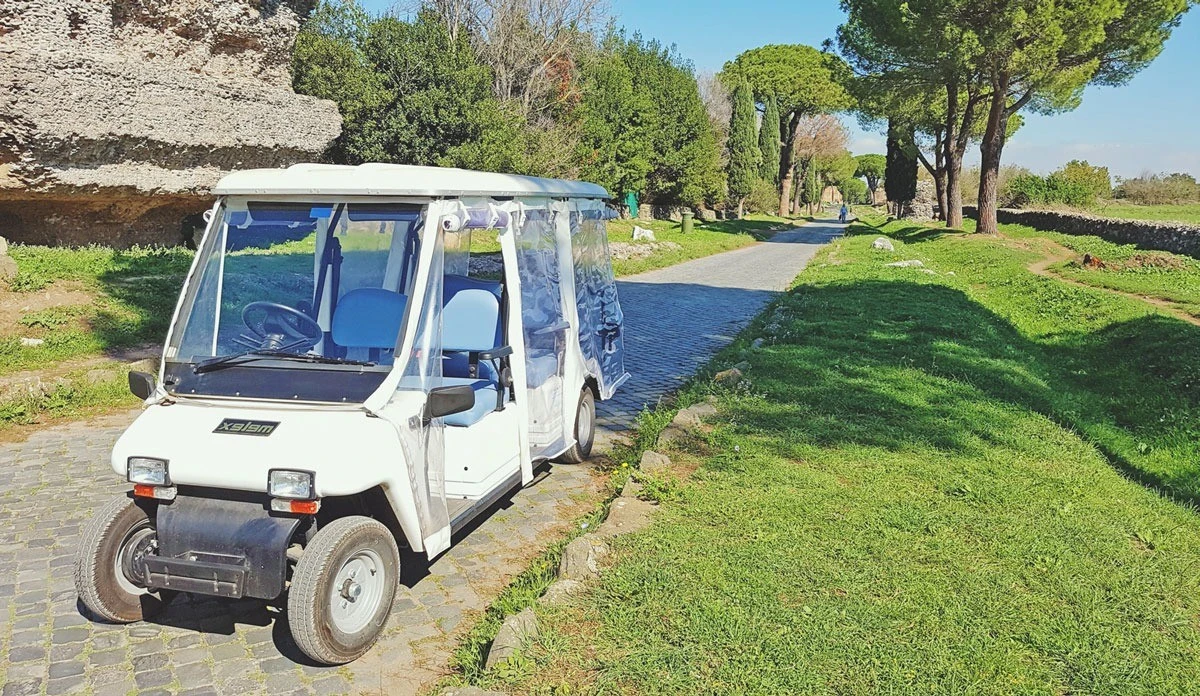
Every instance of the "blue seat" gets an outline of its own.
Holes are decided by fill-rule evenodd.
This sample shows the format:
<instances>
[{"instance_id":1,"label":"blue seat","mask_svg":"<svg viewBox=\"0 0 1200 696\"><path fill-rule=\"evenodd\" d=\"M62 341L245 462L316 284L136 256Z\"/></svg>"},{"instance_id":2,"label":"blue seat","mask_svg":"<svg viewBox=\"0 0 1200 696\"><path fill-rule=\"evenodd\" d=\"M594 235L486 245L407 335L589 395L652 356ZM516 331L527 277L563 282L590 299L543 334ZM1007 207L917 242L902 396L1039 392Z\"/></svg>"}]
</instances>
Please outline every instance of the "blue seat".
<instances>
[{"instance_id":1,"label":"blue seat","mask_svg":"<svg viewBox=\"0 0 1200 696\"><path fill-rule=\"evenodd\" d=\"M388 290L373 288L358 288L348 292L339 299L332 319L331 332L333 342L352 351L366 351L368 360L390 364L397 339L403 322L407 299L405 295Z\"/></svg>"},{"instance_id":2,"label":"blue seat","mask_svg":"<svg viewBox=\"0 0 1200 696\"><path fill-rule=\"evenodd\" d=\"M452 386L467 385L471 386L475 394L475 400L474 405L470 410L445 416L443 420L446 425L460 427L467 427L477 422L496 409L498 396L497 385L489 380L451 377L445 377L441 379L442 386Z\"/></svg>"},{"instance_id":3,"label":"blue seat","mask_svg":"<svg viewBox=\"0 0 1200 696\"><path fill-rule=\"evenodd\" d=\"M478 361L475 375L471 374L470 353L488 351L504 344L500 307L501 290L498 282L481 280L449 274L445 279L442 317L443 385L469 384L475 391L475 407L469 411L449 416L443 420L448 425L463 427L471 425L498 408L501 391L499 376L490 361Z\"/></svg>"}]
</instances>

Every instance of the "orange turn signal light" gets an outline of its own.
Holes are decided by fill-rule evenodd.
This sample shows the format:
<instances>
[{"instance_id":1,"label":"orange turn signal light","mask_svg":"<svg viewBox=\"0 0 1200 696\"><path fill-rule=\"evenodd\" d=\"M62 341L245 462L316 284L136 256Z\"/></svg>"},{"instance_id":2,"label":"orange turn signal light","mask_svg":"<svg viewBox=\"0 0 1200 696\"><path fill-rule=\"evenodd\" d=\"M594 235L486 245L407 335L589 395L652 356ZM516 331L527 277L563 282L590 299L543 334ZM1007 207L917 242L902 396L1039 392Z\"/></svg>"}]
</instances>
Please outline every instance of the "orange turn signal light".
<instances>
[{"instance_id":1,"label":"orange turn signal light","mask_svg":"<svg viewBox=\"0 0 1200 696\"><path fill-rule=\"evenodd\" d=\"M296 514L316 514L320 508L320 500L293 500L274 498L271 502L271 510L279 512L284 512Z\"/></svg>"},{"instance_id":2,"label":"orange turn signal light","mask_svg":"<svg viewBox=\"0 0 1200 696\"><path fill-rule=\"evenodd\" d=\"M133 489L133 496L138 497L148 498L171 501L176 498L178 489L174 486L156 486L144 484L134 484Z\"/></svg>"}]
</instances>

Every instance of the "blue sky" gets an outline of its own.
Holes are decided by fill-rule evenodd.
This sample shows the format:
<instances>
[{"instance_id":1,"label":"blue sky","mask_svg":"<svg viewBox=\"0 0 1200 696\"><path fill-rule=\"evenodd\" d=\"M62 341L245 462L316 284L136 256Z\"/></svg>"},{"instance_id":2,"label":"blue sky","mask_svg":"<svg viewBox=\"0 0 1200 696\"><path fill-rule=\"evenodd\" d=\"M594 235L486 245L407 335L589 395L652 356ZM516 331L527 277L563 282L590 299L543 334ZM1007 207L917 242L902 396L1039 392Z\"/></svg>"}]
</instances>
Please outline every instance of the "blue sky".
<instances>
[{"instance_id":1,"label":"blue sky","mask_svg":"<svg viewBox=\"0 0 1200 696\"><path fill-rule=\"evenodd\" d=\"M1070 159L1086 159L1093 164L1108 166L1114 175L1129 177L1149 171L1186 171L1200 177L1200 75L1200 13L1191 12L1175 32L1159 59L1125 86L1116 88L1089 88L1078 110L1050 117L1027 114L1026 124L1005 147L1005 163L1022 165L1039 172L1049 172ZM843 16L835 0L651 0L609 0L611 12L619 25L676 46L701 71L715 71L743 50L770 43L803 43L816 46L833 35ZM843 118L852 131L851 149L857 154L884 151L881 135L860 131L853 115ZM364 4L374 12L389 8L394 0L365 0ZM967 164L978 161L977 152L972 152Z\"/></svg>"}]
</instances>

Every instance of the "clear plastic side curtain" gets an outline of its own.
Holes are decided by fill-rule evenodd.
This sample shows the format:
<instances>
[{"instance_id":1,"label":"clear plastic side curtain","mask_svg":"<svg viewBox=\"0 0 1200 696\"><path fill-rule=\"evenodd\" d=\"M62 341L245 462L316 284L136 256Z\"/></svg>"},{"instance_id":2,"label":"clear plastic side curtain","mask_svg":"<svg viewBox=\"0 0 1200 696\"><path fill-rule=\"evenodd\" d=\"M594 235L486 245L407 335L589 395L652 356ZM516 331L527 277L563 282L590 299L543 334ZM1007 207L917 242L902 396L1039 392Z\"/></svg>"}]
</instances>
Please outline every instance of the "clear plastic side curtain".
<instances>
[{"instance_id":1,"label":"clear plastic side curtain","mask_svg":"<svg viewBox=\"0 0 1200 696\"><path fill-rule=\"evenodd\" d=\"M445 489L445 459L444 426L441 418L424 419L425 394L442 383L442 299L445 258L443 220L448 209L445 204L435 202L430 205L425 217L426 223L421 235L420 259L413 293L415 302L409 312L419 312L405 323L409 329L401 338L396 353L396 368L391 375L395 390L387 406L378 412L395 426L399 435L407 464L407 471L424 550L430 559L450 547L451 532Z\"/></svg>"},{"instance_id":2,"label":"clear plastic side curtain","mask_svg":"<svg viewBox=\"0 0 1200 696\"><path fill-rule=\"evenodd\" d=\"M559 251L556 237L553 211L541 206L529 205L522 210L521 223L516 229L516 248L517 268L520 278L521 320L525 351L526 387L530 444L533 457L552 454L563 445L565 434L562 412L565 333L569 326L565 320L560 276Z\"/></svg>"},{"instance_id":3,"label":"clear plastic side curtain","mask_svg":"<svg viewBox=\"0 0 1200 696\"><path fill-rule=\"evenodd\" d=\"M587 372L597 378L601 399L610 398L618 386L628 378L624 365L623 314L621 309L607 241L606 222L610 214L606 206L596 201L580 202L580 212L572 214L571 227L573 252L575 263L575 293L579 322L580 346Z\"/></svg>"}]
</instances>

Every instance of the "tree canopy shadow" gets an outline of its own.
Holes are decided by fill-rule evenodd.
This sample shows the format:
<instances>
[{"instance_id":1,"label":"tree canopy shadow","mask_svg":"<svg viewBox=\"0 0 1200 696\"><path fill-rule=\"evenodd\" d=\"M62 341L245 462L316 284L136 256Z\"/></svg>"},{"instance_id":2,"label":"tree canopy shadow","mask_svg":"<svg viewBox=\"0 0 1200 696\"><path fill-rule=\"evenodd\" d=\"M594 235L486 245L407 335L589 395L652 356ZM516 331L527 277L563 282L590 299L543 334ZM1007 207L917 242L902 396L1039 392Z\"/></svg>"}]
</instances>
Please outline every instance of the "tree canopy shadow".
<instances>
[{"instance_id":1,"label":"tree canopy shadow","mask_svg":"<svg viewBox=\"0 0 1200 696\"><path fill-rule=\"evenodd\" d=\"M783 327L773 346L756 359L753 384L767 392L765 403L747 408L739 427L766 432L788 431L793 441L829 446L858 445L901 451L932 447L948 451L978 453L1021 437L1020 409L1034 411L1090 441L1124 476L1176 499L1200 505L1200 328L1153 314L1092 332L1056 336L1042 341L1030 340L1003 318L957 290L939 285L881 281L802 286L782 300L774 313L758 322L775 321Z\"/></svg>"}]
</instances>

